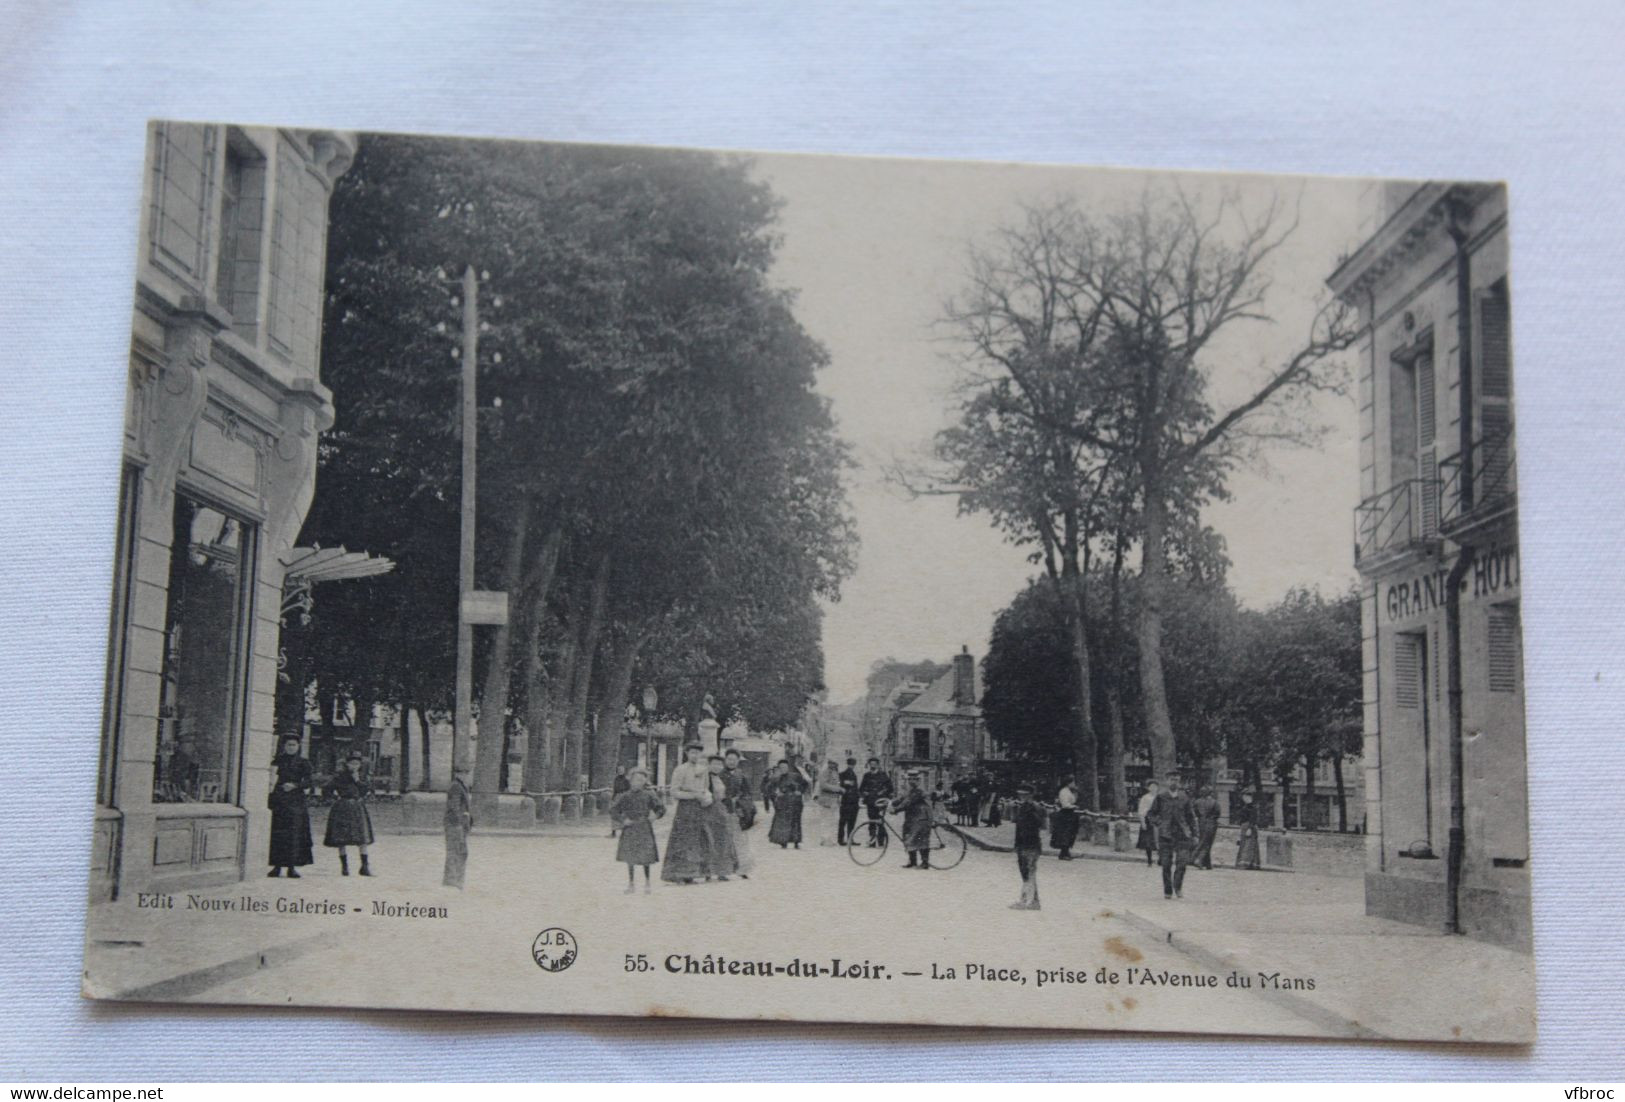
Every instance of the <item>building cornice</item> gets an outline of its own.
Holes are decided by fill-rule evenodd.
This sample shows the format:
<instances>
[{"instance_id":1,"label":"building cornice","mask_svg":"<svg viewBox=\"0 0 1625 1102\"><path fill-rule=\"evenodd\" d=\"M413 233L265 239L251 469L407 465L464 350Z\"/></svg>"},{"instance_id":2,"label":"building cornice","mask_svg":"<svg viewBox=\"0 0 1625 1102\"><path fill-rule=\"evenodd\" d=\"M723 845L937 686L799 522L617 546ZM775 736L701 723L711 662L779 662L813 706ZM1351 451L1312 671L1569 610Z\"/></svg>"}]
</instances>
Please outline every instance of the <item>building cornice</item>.
<instances>
[{"instance_id":1,"label":"building cornice","mask_svg":"<svg viewBox=\"0 0 1625 1102\"><path fill-rule=\"evenodd\" d=\"M1473 209L1499 185L1490 184L1429 182L1420 186L1392 216L1327 278L1326 283L1338 297L1356 304L1369 289L1422 248L1434 232L1442 232L1452 206Z\"/></svg>"}]
</instances>

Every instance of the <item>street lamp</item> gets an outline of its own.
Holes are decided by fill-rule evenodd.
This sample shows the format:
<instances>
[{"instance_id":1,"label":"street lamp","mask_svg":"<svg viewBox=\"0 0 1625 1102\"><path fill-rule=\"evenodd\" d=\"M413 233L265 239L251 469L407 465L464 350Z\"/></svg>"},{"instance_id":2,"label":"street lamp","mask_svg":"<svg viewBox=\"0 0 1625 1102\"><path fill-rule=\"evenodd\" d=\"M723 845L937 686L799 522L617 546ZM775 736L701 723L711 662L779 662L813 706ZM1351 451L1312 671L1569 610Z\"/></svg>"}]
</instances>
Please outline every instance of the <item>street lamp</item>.
<instances>
[{"instance_id":1,"label":"street lamp","mask_svg":"<svg viewBox=\"0 0 1625 1102\"><path fill-rule=\"evenodd\" d=\"M650 685L644 688L642 695L643 716L642 720L645 745L645 766L650 772L650 784L657 786L660 782L652 724L658 705L658 694L654 686Z\"/></svg>"}]
</instances>

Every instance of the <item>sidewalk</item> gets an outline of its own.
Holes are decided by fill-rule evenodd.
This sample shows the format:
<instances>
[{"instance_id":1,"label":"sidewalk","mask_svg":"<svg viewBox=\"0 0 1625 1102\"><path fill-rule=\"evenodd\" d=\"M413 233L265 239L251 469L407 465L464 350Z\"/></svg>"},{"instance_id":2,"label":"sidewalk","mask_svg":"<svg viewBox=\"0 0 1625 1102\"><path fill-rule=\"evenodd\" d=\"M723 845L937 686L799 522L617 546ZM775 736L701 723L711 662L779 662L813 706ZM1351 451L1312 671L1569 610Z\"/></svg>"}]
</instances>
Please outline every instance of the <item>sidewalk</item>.
<instances>
[{"instance_id":1,"label":"sidewalk","mask_svg":"<svg viewBox=\"0 0 1625 1102\"><path fill-rule=\"evenodd\" d=\"M1533 1041L1535 1018L1533 958L1464 937L1350 912L1348 902L1275 905L1250 888L1248 901L1190 906L1190 899L1143 903L1119 913L1125 921L1217 973L1240 973L1260 996L1313 1022L1331 1033L1364 1038L1426 1037L1439 1031L1442 1012L1455 1015L1449 1028L1453 1037L1488 1043L1517 1044ZM1290 884L1300 878L1260 878L1255 884Z\"/></svg>"}]
</instances>

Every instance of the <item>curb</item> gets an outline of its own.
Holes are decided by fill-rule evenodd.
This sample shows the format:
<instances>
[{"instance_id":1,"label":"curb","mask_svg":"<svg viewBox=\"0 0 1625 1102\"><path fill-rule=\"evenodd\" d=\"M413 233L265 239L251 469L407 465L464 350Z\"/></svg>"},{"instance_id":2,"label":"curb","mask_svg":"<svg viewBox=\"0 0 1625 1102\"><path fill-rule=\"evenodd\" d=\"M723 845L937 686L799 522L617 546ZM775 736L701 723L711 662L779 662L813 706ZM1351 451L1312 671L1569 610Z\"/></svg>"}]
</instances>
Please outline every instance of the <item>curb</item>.
<instances>
[{"instance_id":1,"label":"curb","mask_svg":"<svg viewBox=\"0 0 1625 1102\"><path fill-rule=\"evenodd\" d=\"M1331 1035L1366 1040L1390 1040L1388 1036L1323 1005L1294 992L1262 988L1257 993L1263 998L1313 1023ZM1188 937L1130 910L1121 910L1117 916L1132 926L1177 950L1198 963L1216 972L1222 972L1243 967L1244 962L1236 957L1211 950Z\"/></svg>"},{"instance_id":2,"label":"curb","mask_svg":"<svg viewBox=\"0 0 1625 1102\"><path fill-rule=\"evenodd\" d=\"M1143 856L1132 856L1126 853L1111 852L1090 852L1081 848L1073 853L1073 860L1113 861L1140 864L1144 863ZM938 824L965 838L969 845L989 852L1013 853L1013 847L987 841L967 832L953 824ZM1201 871L1292 873L1299 871L1292 868L1263 865L1256 869L1240 870L1224 864L1215 864L1211 870L1205 869ZM1047 846L1042 856L1053 856ZM1319 873L1316 875L1336 875L1328 873Z\"/></svg>"},{"instance_id":3,"label":"curb","mask_svg":"<svg viewBox=\"0 0 1625 1102\"><path fill-rule=\"evenodd\" d=\"M116 1001L165 1002L188 1001L211 987L285 964L318 949L341 942L349 931L333 930L262 949L161 980L151 982L111 994L90 996Z\"/></svg>"},{"instance_id":4,"label":"curb","mask_svg":"<svg viewBox=\"0 0 1625 1102\"><path fill-rule=\"evenodd\" d=\"M1010 853L1014 851L1014 847L987 841L952 824L938 824L958 834L974 847L991 852ZM1090 860L1135 863L1143 863L1143 856L1133 856L1111 852L1090 852L1080 849L1073 852L1073 860ZM1043 856L1051 856L1046 847Z\"/></svg>"}]
</instances>

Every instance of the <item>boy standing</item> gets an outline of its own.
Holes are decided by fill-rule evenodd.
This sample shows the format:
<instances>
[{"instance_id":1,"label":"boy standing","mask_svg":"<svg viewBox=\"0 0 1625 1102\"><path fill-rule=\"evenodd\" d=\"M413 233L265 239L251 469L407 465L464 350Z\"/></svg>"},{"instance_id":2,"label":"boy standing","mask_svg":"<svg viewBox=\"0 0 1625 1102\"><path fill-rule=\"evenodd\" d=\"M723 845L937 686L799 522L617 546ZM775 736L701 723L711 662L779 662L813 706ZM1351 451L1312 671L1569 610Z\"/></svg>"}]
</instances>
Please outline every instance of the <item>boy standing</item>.
<instances>
[{"instance_id":1,"label":"boy standing","mask_svg":"<svg viewBox=\"0 0 1625 1102\"><path fill-rule=\"evenodd\" d=\"M1033 787L1024 783L1017 787L1017 801L1012 816L1015 827L1015 851L1022 881L1021 898L1011 905L1009 909L1038 910L1040 906L1037 878L1037 866L1041 852L1044 821L1044 808L1033 799Z\"/></svg>"}]
</instances>

